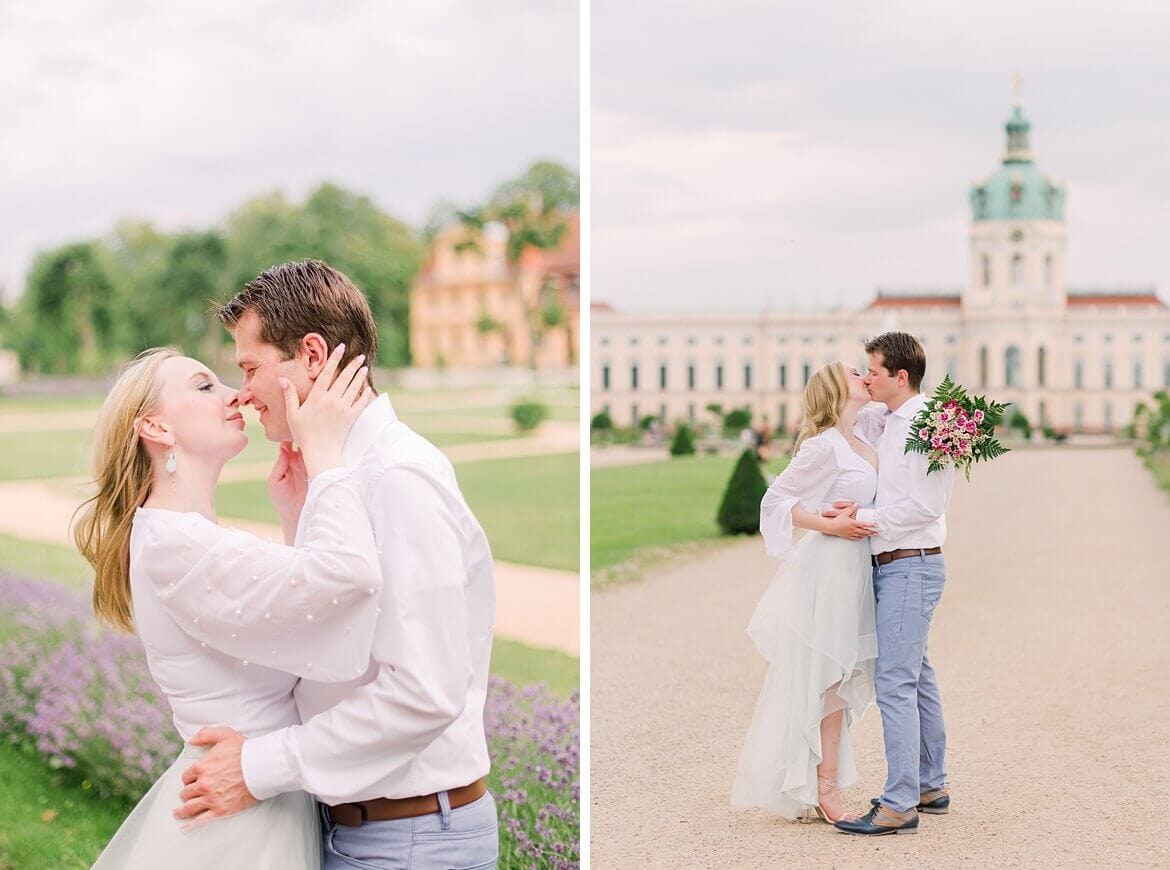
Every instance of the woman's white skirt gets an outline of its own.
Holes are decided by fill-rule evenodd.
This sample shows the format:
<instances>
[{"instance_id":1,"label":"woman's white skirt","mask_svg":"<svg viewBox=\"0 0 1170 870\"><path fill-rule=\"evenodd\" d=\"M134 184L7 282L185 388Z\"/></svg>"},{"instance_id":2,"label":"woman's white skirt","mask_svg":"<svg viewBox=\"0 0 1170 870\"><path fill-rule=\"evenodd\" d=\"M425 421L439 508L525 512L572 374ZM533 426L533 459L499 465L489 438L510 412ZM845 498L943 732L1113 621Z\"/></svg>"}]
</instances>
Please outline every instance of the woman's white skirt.
<instances>
[{"instance_id":1,"label":"woman's white skirt","mask_svg":"<svg viewBox=\"0 0 1170 870\"><path fill-rule=\"evenodd\" d=\"M94 864L95 870L202 870L209 868L248 868L252 870L319 870L322 865L322 843L316 800L302 791L286 793L259 803L236 815L203 823L185 832L171 813L179 806L183 772L206 752L206 748L188 746L135 807Z\"/></svg>"},{"instance_id":2,"label":"woman's white skirt","mask_svg":"<svg viewBox=\"0 0 1170 870\"><path fill-rule=\"evenodd\" d=\"M748 631L758 650L770 663L741 755L732 793L732 804L764 808L794 819L817 803L816 765L822 760L820 726L823 717L842 709L846 711L840 741L837 780L843 788L856 782L857 771L848 731L851 722L862 715L875 700L874 671L877 647L869 542L855 541L808 531L795 548L792 556L777 574L753 614Z\"/></svg>"}]
</instances>

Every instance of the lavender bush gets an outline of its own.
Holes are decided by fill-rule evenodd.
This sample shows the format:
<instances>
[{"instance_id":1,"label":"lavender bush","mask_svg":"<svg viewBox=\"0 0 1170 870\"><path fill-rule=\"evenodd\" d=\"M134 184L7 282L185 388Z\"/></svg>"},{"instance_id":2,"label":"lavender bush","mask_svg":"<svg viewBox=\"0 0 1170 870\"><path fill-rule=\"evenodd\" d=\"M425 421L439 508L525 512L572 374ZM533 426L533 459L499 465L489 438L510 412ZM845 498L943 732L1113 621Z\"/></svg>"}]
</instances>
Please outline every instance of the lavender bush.
<instances>
[{"instance_id":1,"label":"lavender bush","mask_svg":"<svg viewBox=\"0 0 1170 870\"><path fill-rule=\"evenodd\" d=\"M64 587L18 579L0 572L0 738L38 750L55 767L72 768L98 793L138 800L177 756L182 744L172 725L169 706L147 670L144 651L138 639L96 629L86 601ZM555 697L542 685L519 688L493 677L489 691L484 720L494 765L488 781L501 811L501 868L579 868L579 699L576 693L566 700Z\"/></svg>"}]
</instances>

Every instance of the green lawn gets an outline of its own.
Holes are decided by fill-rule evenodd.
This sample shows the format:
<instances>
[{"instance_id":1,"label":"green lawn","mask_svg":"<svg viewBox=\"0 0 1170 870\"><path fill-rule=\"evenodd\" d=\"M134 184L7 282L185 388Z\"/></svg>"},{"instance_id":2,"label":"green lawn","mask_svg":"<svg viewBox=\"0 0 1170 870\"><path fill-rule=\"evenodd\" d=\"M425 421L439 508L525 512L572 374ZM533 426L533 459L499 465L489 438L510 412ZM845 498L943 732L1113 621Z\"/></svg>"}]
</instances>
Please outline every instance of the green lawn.
<instances>
[{"instance_id":1,"label":"green lawn","mask_svg":"<svg viewBox=\"0 0 1170 870\"><path fill-rule=\"evenodd\" d=\"M82 556L72 547L29 541L0 533L0 568L24 577L57 581L78 589L88 589L92 580L92 570Z\"/></svg>"},{"instance_id":2,"label":"green lawn","mask_svg":"<svg viewBox=\"0 0 1170 870\"><path fill-rule=\"evenodd\" d=\"M65 477L87 477L91 474L90 463L93 432L89 429L56 430L27 432L3 432L3 421L0 417L0 480L26 480ZM266 440L261 426L253 425L247 428L249 442L242 452L233 459L231 463L239 463L275 460L276 445ZM519 437L516 433L441 432L429 433L422 433L440 448L463 444L507 440Z\"/></svg>"},{"instance_id":3,"label":"green lawn","mask_svg":"<svg viewBox=\"0 0 1170 870\"><path fill-rule=\"evenodd\" d=\"M459 464L456 469L459 484L469 504L485 529L495 557L502 560L572 571L579 568L579 488L578 453L478 461ZM275 523L276 518L263 481L222 484L217 491L217 508L221 515Z\"/></svg>"},{"instance_id":4,"label":"green lawn","mask_svg":"<svg viewBox=\"0 0 1170 870\"><path fill-rule=\"evenodd\" d=\"M10 397L0 396L0 419L6 414L31 413L68 412L98 409L105 395L95 394L93 395L65 396L40 396Z\"/></svg>"},{"instance_id":5,"label":"green lawn","mask_svg":"<svg viewBox=\"0 0 1170 870\"><path fill-rule=\"evenodd\" d=\"M551 691L564 698L580 686L580 659L554 650L530 647L518 642L496 637L493 642L491 673L520 686L543 682L547 684Z\"/></svg>"},{"instance_id":6,"label":"green lawn","mask_svg":"<svg viewBox=\"0 0 1170 870\"><path fill-rule=\"evenodd\" d=\"M639 550L664 547L719 537L721 533L716 521L716 513L737 458L703 456L673 459L669 461L593 469L591 475L591 568L595 570L616 565L634 557ZM767 475L777 474L787 462L782 459L768 463Z\"/></svg>"},{"instance_id":7,"label":"green lawn","mask_svg":"<svg viewBox=\"0 0 1170 870\"><path fill-rule=\"evenodd\" d=\"M579 454L574 453L469 462L458 465L456 470L460 488L485 530L495 557L502 560L575 572L580 568L579 549Z\"/></svg>"},{"instance_id":8,"label":"green lawn","mask_svg":"<svg viewBox=\"0 0 1170 870\"><path fill-rule=\"evenodd\" d=\"M0 870L23 870L27 868L88 868L130 810L130 805L120 800L98 798L85 790L70 773L51 769L40 757L11 745L0 741Z\"/></svg>"}]
</instances>

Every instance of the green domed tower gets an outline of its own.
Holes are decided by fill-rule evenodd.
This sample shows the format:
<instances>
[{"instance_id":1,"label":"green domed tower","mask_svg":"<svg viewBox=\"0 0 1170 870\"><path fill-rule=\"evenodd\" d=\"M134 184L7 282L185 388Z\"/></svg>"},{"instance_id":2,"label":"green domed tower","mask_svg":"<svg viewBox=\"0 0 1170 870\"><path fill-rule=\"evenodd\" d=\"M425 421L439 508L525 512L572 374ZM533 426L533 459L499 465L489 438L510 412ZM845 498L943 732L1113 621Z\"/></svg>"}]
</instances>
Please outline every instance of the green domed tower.
<instances>
[{"instance_id":1,"label":"green domed tower","mask_svg":"<svg viewBox=\"0 0 1170 870\"><path fill-rule=\"evenodd\" d=\"M972 209L970 282L962 303L969 313L1020 313L1063 309L1066 299L1064 273L1065 255L1064 186L1042 172L1033 159L1030 141L1031 125L1022 110L1017 77L1015 105L1005 127L1007 142L999 169L970 188L970 204Z\"/></svg>"}]
</instances>

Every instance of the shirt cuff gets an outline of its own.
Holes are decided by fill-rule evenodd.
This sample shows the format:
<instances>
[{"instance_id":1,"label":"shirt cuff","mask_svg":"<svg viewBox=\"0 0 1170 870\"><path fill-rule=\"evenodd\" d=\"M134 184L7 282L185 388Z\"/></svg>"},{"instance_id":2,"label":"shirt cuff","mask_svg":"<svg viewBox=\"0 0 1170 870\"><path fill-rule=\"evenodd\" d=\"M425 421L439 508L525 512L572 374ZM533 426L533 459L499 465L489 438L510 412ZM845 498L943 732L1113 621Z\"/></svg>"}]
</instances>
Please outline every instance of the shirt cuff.
<instances>
[{"instance_id":1,"label":"shirt cuff","mask_svg":"<svg viewBox=\"0 0 1170 870\"><path fill-rule=\"evenodd\" d=\"M877 523L876 509L859 509L856 515L857 522L870 523Z\"/></svg>"},{"instance_id":2,"label":"shirt cuff","mask_svg":"<svg viewBox=\"0 0 1170 870\"><path fill-rule=\"evenodd\" d=\"M284 728L259 737L245 739L241 749L241 766L244 783L250 793L258 800L264 800L283 793L300 789L299 778L292 760L293 737L291 728Z\"/></svg>"}]
</instances>

